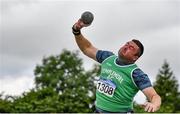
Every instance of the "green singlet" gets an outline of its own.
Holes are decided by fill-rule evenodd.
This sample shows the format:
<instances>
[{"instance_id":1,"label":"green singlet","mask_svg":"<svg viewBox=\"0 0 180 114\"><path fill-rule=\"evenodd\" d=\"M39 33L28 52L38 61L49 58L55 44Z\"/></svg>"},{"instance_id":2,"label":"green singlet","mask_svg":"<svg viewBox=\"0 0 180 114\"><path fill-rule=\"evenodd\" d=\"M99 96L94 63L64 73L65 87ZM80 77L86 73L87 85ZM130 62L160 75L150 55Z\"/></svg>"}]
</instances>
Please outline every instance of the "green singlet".
<instances>
[{"instance_id":1,"label":"green singlet","mask_svg":"<svg viewBox=\"0 0 180 114\"><path fill-rule=\"evenodd\" d=\"M99 81L97 82L96 99L96 107L106 111L115 112L125 112L131 109L133 109L133 99L136 94L139 90L135 84L132 78L132 73L137 67L137 65L136 64L132 64L123 66L116 64L116 60L118 57L114 55L112 55L103 61L101 65L101 72Z\"/></svg>"}]
</instances>

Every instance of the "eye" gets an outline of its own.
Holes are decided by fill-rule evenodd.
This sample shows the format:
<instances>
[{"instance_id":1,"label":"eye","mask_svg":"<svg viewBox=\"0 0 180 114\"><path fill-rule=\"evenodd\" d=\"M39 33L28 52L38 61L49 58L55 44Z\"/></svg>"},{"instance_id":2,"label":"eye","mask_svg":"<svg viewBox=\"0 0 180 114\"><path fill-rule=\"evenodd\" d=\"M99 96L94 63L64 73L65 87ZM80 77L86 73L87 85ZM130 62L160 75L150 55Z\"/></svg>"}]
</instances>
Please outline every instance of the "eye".
<instances>
[{"instance_id":1,"label":"eye","mask_svg":"<svg viewBox=\"0 0 180 114\"><path fill-rule=\"evenodd\" d=\"M133 46L129 46L130 51L131 50L134 50L134 47Z\"/></svg>"}]
</instances>

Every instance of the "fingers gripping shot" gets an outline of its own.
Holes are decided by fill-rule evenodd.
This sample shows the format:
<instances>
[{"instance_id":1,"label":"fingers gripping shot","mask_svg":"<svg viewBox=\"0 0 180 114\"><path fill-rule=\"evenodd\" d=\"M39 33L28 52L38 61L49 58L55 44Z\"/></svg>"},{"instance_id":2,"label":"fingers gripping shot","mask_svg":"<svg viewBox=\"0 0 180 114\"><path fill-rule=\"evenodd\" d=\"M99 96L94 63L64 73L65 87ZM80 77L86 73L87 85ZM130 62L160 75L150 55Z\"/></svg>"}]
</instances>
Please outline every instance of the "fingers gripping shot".
<instances>
[{"instance_id":1,"label":"fingers gripping shot","mask_svg":"<svg viewBox=\"0 0 180 114\"><path fill-rule=\"evenodd\" d=\"M84 12L81 16L81 17L78 21L73 27L73 32L75 35L79 35L80 34L80 30L82 27L86 27L90 25L91 25L92 21L93 21L94 17L92 13L88 11Z\"/></svg>"},{"instance_id":2,"label":"fingers gripping shot","mask_svg":"<svg viewBox=\"0 0 180 114\"><path fill-rule=\"evenodd\" d=\"M144 73L135 63L143 54L144 50L144 46L143 45L139 40L133 39L131 41L127 41L124 45L119 48L119 50L116 56L113 52L105 50L101 50L97 48L86 38L82 35L81 30L84 27L88 27L92 22L94 18L93 14L90 12L84 12L81 16L81 18L73 25L72 30L73 33L77 44L81 51L87 56L100 63L101 65L101 71L98 82L97 81L96 95L96 99L95 104L97 113L121 113L133 112L133 99L139 90L142 91L149 101L142 105L144 109L144 110L148 112L153 112L157 111L160 107L161 103L161 99L159 95L157 94L150 81L147 74Z\"/></svg>"}]
</instances>

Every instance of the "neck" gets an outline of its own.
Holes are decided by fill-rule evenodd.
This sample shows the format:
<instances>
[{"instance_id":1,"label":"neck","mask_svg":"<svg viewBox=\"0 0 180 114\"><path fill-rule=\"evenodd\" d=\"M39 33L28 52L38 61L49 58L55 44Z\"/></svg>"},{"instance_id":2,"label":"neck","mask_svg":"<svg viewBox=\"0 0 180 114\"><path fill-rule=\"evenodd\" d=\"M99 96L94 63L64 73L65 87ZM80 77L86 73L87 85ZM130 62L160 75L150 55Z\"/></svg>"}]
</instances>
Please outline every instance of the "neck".
<instances>
[{"instance_id":1,"label":"neck","mask_svg":"<svg viewBox=\"0 0 180 114\"><path fill-rule=\"evenodd\" d=\"M118 64L123 65L127 65L135 63L133 62L128 61L122 57L118 57L117 62Z\"/></svg>"}]
</instances>

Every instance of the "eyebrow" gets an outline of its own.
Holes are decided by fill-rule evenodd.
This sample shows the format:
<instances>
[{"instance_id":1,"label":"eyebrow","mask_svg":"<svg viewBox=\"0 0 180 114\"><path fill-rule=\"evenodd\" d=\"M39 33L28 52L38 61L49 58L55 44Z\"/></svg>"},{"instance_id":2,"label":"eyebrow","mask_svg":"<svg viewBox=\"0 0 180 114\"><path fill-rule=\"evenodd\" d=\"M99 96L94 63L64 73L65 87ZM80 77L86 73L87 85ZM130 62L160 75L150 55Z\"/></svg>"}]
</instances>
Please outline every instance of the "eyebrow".
<instances>
[{"instance_id":1,"label":"eyebrow","mask_svg":"<svg viewBox=\"0 0 180 114\"><path fill-rule=\"evenodd\" d=\"M134 49L136 48L132 45L129 46Z\"/></svg>"}]
</instances>

